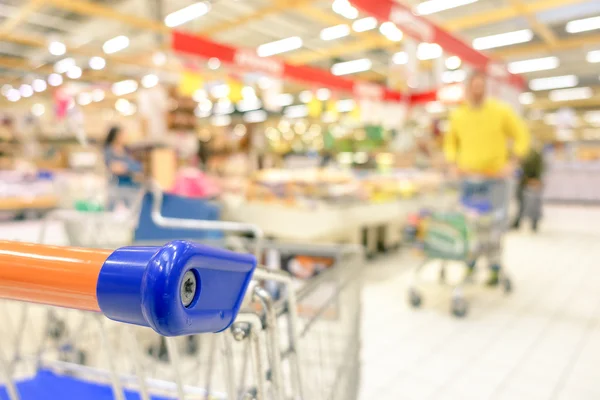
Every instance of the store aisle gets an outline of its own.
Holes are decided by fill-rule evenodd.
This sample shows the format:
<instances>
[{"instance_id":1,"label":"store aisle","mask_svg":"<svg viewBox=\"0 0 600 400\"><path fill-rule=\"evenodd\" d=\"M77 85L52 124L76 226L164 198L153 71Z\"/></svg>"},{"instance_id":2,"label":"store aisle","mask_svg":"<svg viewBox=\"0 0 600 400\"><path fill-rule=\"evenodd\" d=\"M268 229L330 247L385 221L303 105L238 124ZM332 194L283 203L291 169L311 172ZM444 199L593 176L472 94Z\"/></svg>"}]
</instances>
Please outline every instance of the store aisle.
<instances>
[{"instance_id":1,"label":"store aisle","mask_svg":"<svg viewBox=\"0 0 600 400\"><path fill-rule=\"evenodd\" d=\"M421 310L413 310L406 304L406 289L409 275L407 267L416 261L409 256L395 257L376 261L368 270L363 293L363 358L362 399L395 400L489 399L532 400L599 399L600 394L600 272L597 268L600 256L600 208L553 207L546 210L546 221L539 235L533 235L525 230L510 234L506 243L506 263L510 267L515 285L515 292L507 297L500 293L481 289L473 294L469 316L463 320L457 320L449 314L449 291L429 290Z\"/></svg>"}]
</instances>

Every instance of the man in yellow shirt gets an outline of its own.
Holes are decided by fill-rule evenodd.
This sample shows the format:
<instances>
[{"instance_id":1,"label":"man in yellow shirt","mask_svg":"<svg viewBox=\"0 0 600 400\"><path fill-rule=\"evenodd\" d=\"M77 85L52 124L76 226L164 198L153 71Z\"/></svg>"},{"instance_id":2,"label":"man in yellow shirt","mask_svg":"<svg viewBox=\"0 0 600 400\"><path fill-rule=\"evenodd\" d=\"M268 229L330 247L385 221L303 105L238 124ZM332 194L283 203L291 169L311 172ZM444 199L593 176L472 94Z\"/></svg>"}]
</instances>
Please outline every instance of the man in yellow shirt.
<instances>
[{"instance_id":1,"label":"man in yellow shirt","mask_svg":"<svg viewBox=\"0 0 600 400\"><path fill-rule=\"evenodd\" d=\"M466 91L467 100L451 114L449 129L444 136L444 150L447 159L456 173L466 178L473 177L485 177L490 180L492 196L492 205L494 209L501 208L507 221L509 196L507 181L514 172L516 159L524 157L529 150L530 136L525 124L509 106L486 96L486 76L481 72L476 72L468 79ZM498 244L498 251L490 256L491 275L488 285L497 285L499 280L500 262L500 245ZM475 260L469 263L469 274L474 270Z\"/></svg>"}]
</instances>

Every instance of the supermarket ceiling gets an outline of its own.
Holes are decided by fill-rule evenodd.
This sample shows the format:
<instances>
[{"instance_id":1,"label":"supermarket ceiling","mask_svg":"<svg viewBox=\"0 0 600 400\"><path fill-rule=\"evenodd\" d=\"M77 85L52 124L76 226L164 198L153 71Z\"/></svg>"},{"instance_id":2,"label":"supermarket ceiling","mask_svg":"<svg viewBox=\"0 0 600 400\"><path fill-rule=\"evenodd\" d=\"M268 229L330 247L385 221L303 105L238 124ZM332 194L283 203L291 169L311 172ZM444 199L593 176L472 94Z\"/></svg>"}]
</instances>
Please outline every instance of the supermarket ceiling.
<instances>
[{"instance_id":1,"label":"supermarket ceiling","mask_svg":"<svg viewBox=\"0 0 600 400\"><path fill-rule=\"evenodd\" d=\"M297 37L302 40L262 48L265 54L274 54L292 64L305 64L329 70L336 63L364 58L370 60L370 69L353 75L371 81L386 82L392 64L405 62L402 52L405 38L393 30L384 29L366 15L350 8L344 0L212 0L208 6L195 4L192 0L0 0L0 72L2 81L18 79L28 73L51 73L55 62L67 56L74 57L81 66L82 79L120 80L129 77L139 77L151 70L176 74L182 66L156 59L156 48L162 49L168 54L168 25L234 46L256 48L286 38ZM401 0L448 31L493 57L508 63L511 70L522 73L538 89L536 95L524 101L544 108L558 108L566 103L583 107L600 106L600 0ZM106 68L88 68L90 58L102 56L106 61ZM560 93L550 99L549 90L573 87L590 89ZM52 42L65 43L66 56L61 48L49 49ZM567 77L547 80L553 77Z\"/></svg>"}]
</instances>

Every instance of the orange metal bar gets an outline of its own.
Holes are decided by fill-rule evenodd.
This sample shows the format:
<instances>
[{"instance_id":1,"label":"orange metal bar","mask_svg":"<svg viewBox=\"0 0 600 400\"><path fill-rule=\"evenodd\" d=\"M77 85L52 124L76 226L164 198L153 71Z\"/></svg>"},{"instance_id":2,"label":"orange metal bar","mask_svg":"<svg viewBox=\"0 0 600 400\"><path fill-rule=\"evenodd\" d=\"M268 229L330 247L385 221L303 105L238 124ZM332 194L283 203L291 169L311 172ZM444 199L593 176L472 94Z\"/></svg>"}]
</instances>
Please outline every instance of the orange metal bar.
<instances>
[{"instance_id":1,"label":"orange metal bar","mask_svg":"<svg viewBox=\"0 0 600 400\"><path fill-rule=\"evenodd\" d=\"M100 311L96 295L96 289L99 273L104 262L113 251L104 250L62 247L4 241L0 241L0 298L3 298L92 311Z\"/></svg>"}]
</instances>

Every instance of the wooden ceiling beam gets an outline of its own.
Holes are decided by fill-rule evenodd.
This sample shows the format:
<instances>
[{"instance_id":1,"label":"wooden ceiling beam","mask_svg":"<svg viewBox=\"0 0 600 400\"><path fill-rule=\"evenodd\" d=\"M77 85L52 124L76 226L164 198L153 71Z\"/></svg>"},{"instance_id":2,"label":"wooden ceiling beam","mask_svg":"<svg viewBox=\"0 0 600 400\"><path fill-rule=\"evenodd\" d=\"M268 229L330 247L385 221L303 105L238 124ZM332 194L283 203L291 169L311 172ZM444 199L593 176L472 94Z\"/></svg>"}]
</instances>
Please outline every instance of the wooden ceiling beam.
<instances>
[{"instance_id":1,"label":"wooden ceiling beam","mask_svg":"<svg viewBox=\"0 0 600 400\"><path fill-rule=\"evenodd\" d=\"M45 0L29 0L27 3L19 8L18 11L5 20L0 26L0 35L6 34L10 34L15 28L26 21L28 17L44 5Z\"/></svg>"},{"instance_id":2,"label":"wooden ceiling beam","mask_svg":"<svg viewBox=\"0 0 600 400\"><path fill-rule=\"evenodd\" d=\"M50 5L54 7L82 15L98 18L103 18L117 21L129 26L142 30L146 30L158 33L169 33L170 29L161 21L153 20L149 18L140 17L131 14L127 14L117 11L110 7L106 6L86 0L45 0L46 4Z\"/></svg>"},{"instance_id":3,"label":"wooden ceiling beam","mask_svg":"<svg viewBox=\"0 0 600 400\"><path fill-rule=\"evenodd\" d=\"M525 45L520 45L497 49L491 52L494 56L503 59L505 59L526 56L533 56L550 52L565 51L593 45L600 43L600 34L591 34L586 35L575 35L565 39L558 40L555 44L551 46L546 43L541 43Z\"/></svg>"},{"instance_id":4,"label":"wooden ceiling beam","mask_svg":"<svg viewBox=\"0 0 600 400\"><path fill-rule=\"evenodd\" d=\"M449 31L458 31L476 28L482 26L505 21L520 17L520 11L511 6L507 6L479 13L468 15L447 21L442 26ZM526 13L533 15L540 12L571 5L589 2L589 0L538 0L534 2L525 4Z\"/></svg>"},{"instance_id":5,"label":"wooden ceiling beam","mask_svg":"<svg viewBox=\"0 0 600 400\"><path fill-rule=\"evenodd\" d=\"M558 40L555 34L550 28L539 21L534 13L530 11L526 4L521 0L509 0L509 2L518 12L521 16L527 20L533 31L541 37L544 41L544 42L552 47L556 44Z\"/></svg>"}]
</instances>

